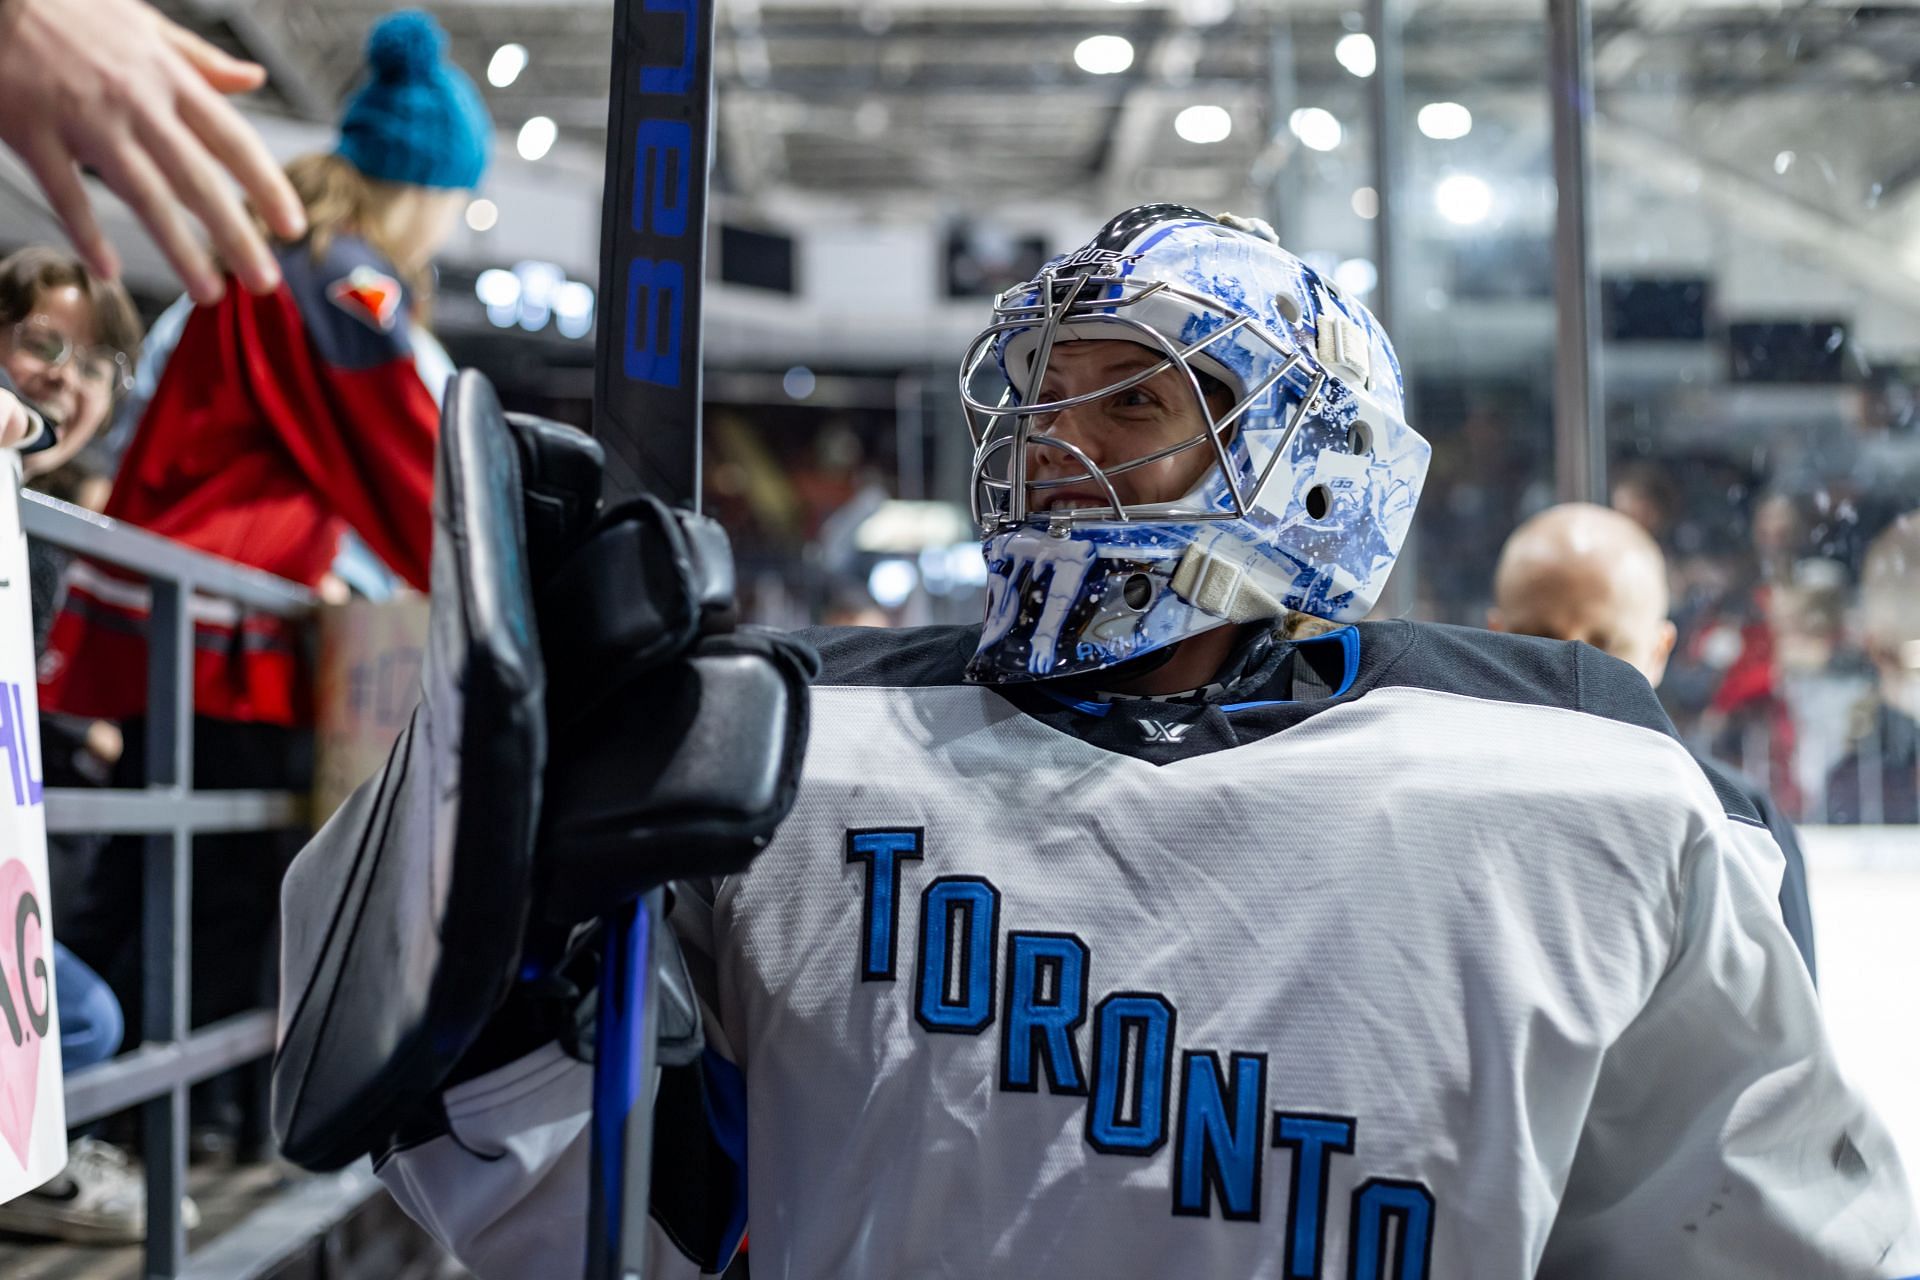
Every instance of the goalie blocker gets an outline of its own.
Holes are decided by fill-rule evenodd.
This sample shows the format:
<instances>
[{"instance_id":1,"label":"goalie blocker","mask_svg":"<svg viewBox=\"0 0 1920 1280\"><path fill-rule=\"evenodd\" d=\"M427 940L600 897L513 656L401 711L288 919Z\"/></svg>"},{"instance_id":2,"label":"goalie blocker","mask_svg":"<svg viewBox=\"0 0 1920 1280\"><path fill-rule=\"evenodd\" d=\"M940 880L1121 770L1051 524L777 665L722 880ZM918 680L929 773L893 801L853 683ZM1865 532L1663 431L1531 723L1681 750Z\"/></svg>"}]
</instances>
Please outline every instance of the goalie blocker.
<instances>
[{"instance_id":1,"label":"goalie blocker","mask_svg":"<svg viewBox=\"0 0 1920 1280\"><path fill-rule=\"evenodd\" d=\"M439 1130L438 1091L554 1036L571 1015L570 986L585 940L574 926L675 877L736 872L764 846L792 803L807 733L807 686L817 668L813 652L787 637L734 626L731 549L716 523L645 498L602 511L600 446L571 428L504 412L483 376L464 371L446 396L436 467L431 619L421 701L380 772L358 789L294 861L284 884L280 1045L273 1064L273 1122L283 1153L306 1168L329 1169ZM664 1034L697 1052L691 1000L668 992Z\"/></svg>"}]
</instances>

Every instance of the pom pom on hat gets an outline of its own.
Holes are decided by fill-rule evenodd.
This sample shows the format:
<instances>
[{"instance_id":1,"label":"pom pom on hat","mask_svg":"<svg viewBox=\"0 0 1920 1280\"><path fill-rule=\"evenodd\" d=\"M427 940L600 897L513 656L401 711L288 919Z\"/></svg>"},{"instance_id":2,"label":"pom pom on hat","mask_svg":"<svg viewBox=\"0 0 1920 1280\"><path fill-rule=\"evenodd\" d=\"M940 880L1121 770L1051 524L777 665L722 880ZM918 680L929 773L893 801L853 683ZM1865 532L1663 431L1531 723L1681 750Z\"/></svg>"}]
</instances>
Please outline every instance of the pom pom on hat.
<instances>
[{"instance_id":1,"label":"pom pom on hat","mask_svg":"<svg viewBox=\"0 0 1920 1280\"><path fill-rule=\"evenodd\" d=\"M401 11L379 21L370 31L366 47L367 61L375 77L384 80L425 79L439 62L446 46L446 35L430 15L417 11Z\"/></svg>"},{"instance_id":2,"label":"pom pom on hat","mask_svg":"<svg viewBox=\"0 0 1920 1280\"><path fill-rule=\"evenodd\" d=\"M342 121L338 153L362 173L377 180L446 189L471 189L479 184L490 158L493 127L482 98L470 78L445 58L446 33L429 14L408 9L383 18L371 29L366 46L370 77L350 101Z\"/></svg>"}]
</instances>

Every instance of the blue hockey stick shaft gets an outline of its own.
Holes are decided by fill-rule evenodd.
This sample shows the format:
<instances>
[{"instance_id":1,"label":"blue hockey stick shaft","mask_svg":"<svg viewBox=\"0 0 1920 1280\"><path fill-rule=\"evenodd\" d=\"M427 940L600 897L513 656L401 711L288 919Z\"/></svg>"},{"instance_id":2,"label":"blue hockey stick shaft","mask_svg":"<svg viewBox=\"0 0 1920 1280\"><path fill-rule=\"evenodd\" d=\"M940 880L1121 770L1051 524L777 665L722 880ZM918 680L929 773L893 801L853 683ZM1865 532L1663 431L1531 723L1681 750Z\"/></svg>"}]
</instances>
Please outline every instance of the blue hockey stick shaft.
<instances>
[{"instance_id":1,"label":"blue hockey stick shaft","mask_svg":"<svg viewBox=\"0 0 1920 1280\"><path fill-rule=\"evenodd\" d=\"M608 499L644 492L700 510L702 305L713 88L714 0L615 0L594 395L594 434L606 448ZM663 891L655 890L638 904L607 917L595 1073L587 1280L642 1280L647 1240L655 1049L654 951L662 928Z\"/></svg>"},{"instance_id":2,"label":"blue hockey stick shaft","mask_svg":"<svg viewBox=\"0 0 1920 1280\"><path fill-rule=\"evenodd\" d=\"M652 961L660 927L663 891L656 890L606 918L596 1034L587 1276L592 1280L637 1280L644 1272L657 1017L654 996L655 967Z\"/></svg>"}]
</instances>

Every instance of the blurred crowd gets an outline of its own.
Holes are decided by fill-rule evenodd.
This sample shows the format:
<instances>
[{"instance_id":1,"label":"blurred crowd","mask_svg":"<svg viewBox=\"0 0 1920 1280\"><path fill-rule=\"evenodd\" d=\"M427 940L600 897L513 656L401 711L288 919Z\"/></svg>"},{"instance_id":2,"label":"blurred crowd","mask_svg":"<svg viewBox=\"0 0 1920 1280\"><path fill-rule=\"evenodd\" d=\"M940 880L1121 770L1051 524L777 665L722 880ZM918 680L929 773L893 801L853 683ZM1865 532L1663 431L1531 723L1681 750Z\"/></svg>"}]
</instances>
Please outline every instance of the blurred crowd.
<instances>
[{"instance_id":1,"label":"blurred crowd","mask_svg":"<svg viewBox=\"0 0 1920 1280\"><path fill-rule=\"evenodd\" d=\"M1913 717L1920 700L1920 622L1912 614L1920 593L1920 555L1914 550L1914 512L1920 508L1920 424L1904 382L1882 376L1840 393L1840 423L1751 432L1736 441L1674 445L1646 435L1611 460L1608 503L1645 529L1665 556L1676 637L1659 694L1685 741L1766 785L1783 812L1797 822L1860 824L1916 822ZM1510 530L1553 502L1542 410L1523 396L1493 395L1430 398L1436 458L1416 527L1420 618L1478 625L1493 602L1492 564Z\"/></svg>"}]
</instances>

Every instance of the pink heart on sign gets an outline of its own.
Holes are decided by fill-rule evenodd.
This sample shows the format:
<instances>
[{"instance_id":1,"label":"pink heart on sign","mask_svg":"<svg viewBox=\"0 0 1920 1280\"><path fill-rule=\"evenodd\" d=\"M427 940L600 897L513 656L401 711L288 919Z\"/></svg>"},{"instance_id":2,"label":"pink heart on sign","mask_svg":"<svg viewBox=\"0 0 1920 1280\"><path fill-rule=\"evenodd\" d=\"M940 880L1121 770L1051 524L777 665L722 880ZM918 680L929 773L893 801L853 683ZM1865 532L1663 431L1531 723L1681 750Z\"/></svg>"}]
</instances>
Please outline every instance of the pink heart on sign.
<instances>
[{"instance_id":1,"label":"pink heart on sign","mask_svg":"<svg viewBox=\"0 0 1920 1280\"><path fill-rule=\"evenodd\" d=\"M37 1090L43 1036L35 1032L34 1021L51 1029L51 983L39 896L24 862L16 858L0 863L0 984L0 1003L11 1007L11 1019L0 1009L0 1134L24 1167L27 1163L38 1095ZM32 900L23 935L18 931L23 897Z\"/></svg>"}]
</instances>

